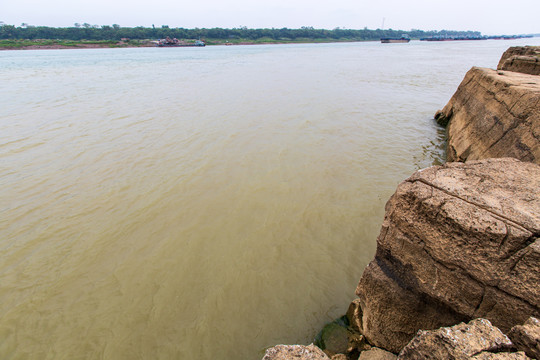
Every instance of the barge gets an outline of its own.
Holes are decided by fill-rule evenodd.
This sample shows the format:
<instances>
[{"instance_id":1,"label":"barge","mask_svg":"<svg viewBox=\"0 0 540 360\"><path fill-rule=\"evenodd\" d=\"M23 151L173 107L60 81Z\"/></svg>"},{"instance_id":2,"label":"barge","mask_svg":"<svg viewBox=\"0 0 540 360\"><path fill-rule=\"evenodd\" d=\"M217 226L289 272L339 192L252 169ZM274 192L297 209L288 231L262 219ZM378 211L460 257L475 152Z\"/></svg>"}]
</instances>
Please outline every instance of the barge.
<instances>
[{"instance_id":1,"label":"barge","mask_svg":"<svg viewBox=\"0 0 540 360\"><path fill-rule=\"evenodd\" d=\"M179 41L179 40L175 38L171 39L168 35L165 39L161 39L155 42L157 47L204 47L205 43L204 42L200 40L196 40L195 42L190 42L190 43L183 41Z\"/></svg>"}]
</instances>

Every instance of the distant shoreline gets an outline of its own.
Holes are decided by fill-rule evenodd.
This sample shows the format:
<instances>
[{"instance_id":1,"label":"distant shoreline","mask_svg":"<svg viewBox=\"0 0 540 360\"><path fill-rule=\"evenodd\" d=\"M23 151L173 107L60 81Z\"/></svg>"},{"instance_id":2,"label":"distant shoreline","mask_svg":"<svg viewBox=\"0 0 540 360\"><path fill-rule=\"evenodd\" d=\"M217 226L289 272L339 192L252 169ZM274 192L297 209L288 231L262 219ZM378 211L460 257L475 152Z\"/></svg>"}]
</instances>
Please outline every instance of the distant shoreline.
<instances>
[{"instance_id":1,"label":"distant shoreline","mask_svg":"<svg viewBox=\"0 0 540 360\"><path fill-rule=\"evenodd\" d=\"M112 48L140 48L157 47L156 44L149 40L142 41L116 42L95 42L71 41L67 44L61 41L56 42L49 40L45 41L35 40L14 40L6 47L6 41L0 41L0 50L47 50L70 49L89 49ZM323 40L315 40L311 41L307 40L289 41L277 40L275 41L266 41L262 42L254 41L222 42L207 42L206 46L224 46L247 45L272 45L283 44L336 43L365 42L377 40L333 40L329 41Z\"/></svg>"},{"instance_id":2,"label":"distant shoreline","mask_svg":"<svg viewBox=\"0 0 540 360\"><path fill-rule=\"evenodd\" d=\"M28 40L19 40L0 40L0 50L46 50L69 49L90 49L113 48L142 48L157 47L155 40L131 40L127 39L122 41L110 40L54 40L50 39ZM369 40L351 39L308 39L305 38L296 40L272 40L268 39L260 40L236 39L230 41L219 39L209 40L205 41L206 46L222 46L245 45L267 45L290 44L314 44L337 43L378 42L381 40L367 39ZM439 41L450 40L477 40L475 39L462 39L444 38ZM195 42L195 40L187 40L186 43L190 43ZM513 38L506 38L503 40L512 40L519 37ZM426 40L424 39L412 38L411 40ZM493 37L497 40L504 39ZM492 38L485 38L488 40Z\"/></svg>"}]
</instances>

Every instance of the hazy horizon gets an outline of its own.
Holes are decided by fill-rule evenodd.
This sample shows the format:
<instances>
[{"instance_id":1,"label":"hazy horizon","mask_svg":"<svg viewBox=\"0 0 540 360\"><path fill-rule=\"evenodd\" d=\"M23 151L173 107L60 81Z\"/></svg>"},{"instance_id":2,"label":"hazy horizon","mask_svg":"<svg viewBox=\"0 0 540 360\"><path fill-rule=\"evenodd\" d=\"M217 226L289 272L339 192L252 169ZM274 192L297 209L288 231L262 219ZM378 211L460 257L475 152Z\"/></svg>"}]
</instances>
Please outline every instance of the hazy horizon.
<instances>
[{"instance_id":1,"label":"hazy horizon","mask_svg":"<svg viewBox=\"0 0 540 360\"><path fill-rule=\"evenodd\" d=\"M6 24L20 26L24 23L33 26L70 27L77 23L103 26L117 24L123 27L147 27L167 25L172 28L237 28L241 27L256 28L300 28L304 26L325 29L345 28L350 29L390 29L407 31L418 29L426 31L435 30L478 31L485 35L538 34L540 29L536 14L540 13L540 2L536 0L517 0L510 7L501 1L473 0L443 0L436 3L423 0L412 0L406 3L395 0L388 0L383 3L374 3L365 1L339 0L313 3L306 0L275 0L270 3L262 3L245 0L230 0L225 2L214 0L201 0L197 3L168 0L164 0L156 6L140 0L118 1L95 0L91 2L58 0L44 2L37 0L20 0L0 4L0 21Z\"/></svg>"}]
</instances>

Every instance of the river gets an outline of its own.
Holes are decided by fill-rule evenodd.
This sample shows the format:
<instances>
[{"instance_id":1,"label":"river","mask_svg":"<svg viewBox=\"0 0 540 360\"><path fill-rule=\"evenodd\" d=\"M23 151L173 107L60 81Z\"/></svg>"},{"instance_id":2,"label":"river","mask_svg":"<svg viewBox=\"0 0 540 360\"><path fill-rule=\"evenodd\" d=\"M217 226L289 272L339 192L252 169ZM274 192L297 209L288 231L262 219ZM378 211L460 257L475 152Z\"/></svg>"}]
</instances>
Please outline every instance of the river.
<instances>
[{"instance_id":1,"label":"river","mask_svg":"<svg viewBox=\"0 0 540 360\"><path fill-rule=\"evenodd\" d=\"M356 43L113 49L0 51L0 359L260 359L266 348L279 343L310 343L323 324L343 314L353 298L357 280L374 253L385 204L399 182L418 169L440 163L444 155L444 131L432 120L434 112L445 105L471 66L495 67L505 48L516 45L540 43L539 38L508 41L413 42L405 44Z\"/></svg>"}]
</instances>

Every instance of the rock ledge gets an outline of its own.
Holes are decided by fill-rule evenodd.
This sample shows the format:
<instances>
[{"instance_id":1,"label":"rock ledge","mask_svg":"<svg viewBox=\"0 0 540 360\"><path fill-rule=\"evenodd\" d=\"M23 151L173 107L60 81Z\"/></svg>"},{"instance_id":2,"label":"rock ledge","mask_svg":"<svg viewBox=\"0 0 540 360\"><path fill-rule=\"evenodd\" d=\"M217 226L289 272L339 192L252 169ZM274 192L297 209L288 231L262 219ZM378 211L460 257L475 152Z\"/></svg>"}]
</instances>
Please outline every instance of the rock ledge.
<instances>
[{"instance_id":1,"label":"rock ledge","mask_svg":"<svg viewBox=\"0 0 540 360\"><path fill-rule=\"evenodd\" d=\"M448 140L447 153L447 161L463 161L488 158L511 157L524 161L540 163L540 76L528 75L514 72L473 67L467 74L448 104L435 115L438 122L444 125L447 123Z\"/></svg>"},{"instance_id":2,"label":"rock ledge","mask_svg":"<svg viewBox=\"0 0 540 360\"><path fill-rule=\"evenodd\" d=\"M357 288L360 308L352 322L357 324L370 343L395 353L399 352L412 338L419 329L430 330L481 317L488 319L505 332L517 324L522 324L530 315L539 316L540 309L540 166L507 158L447 164L418 171L399 185L396 192L386 205L386 214L377 243L376 257L366 268Z\"/></svg>"}]
</instances>

